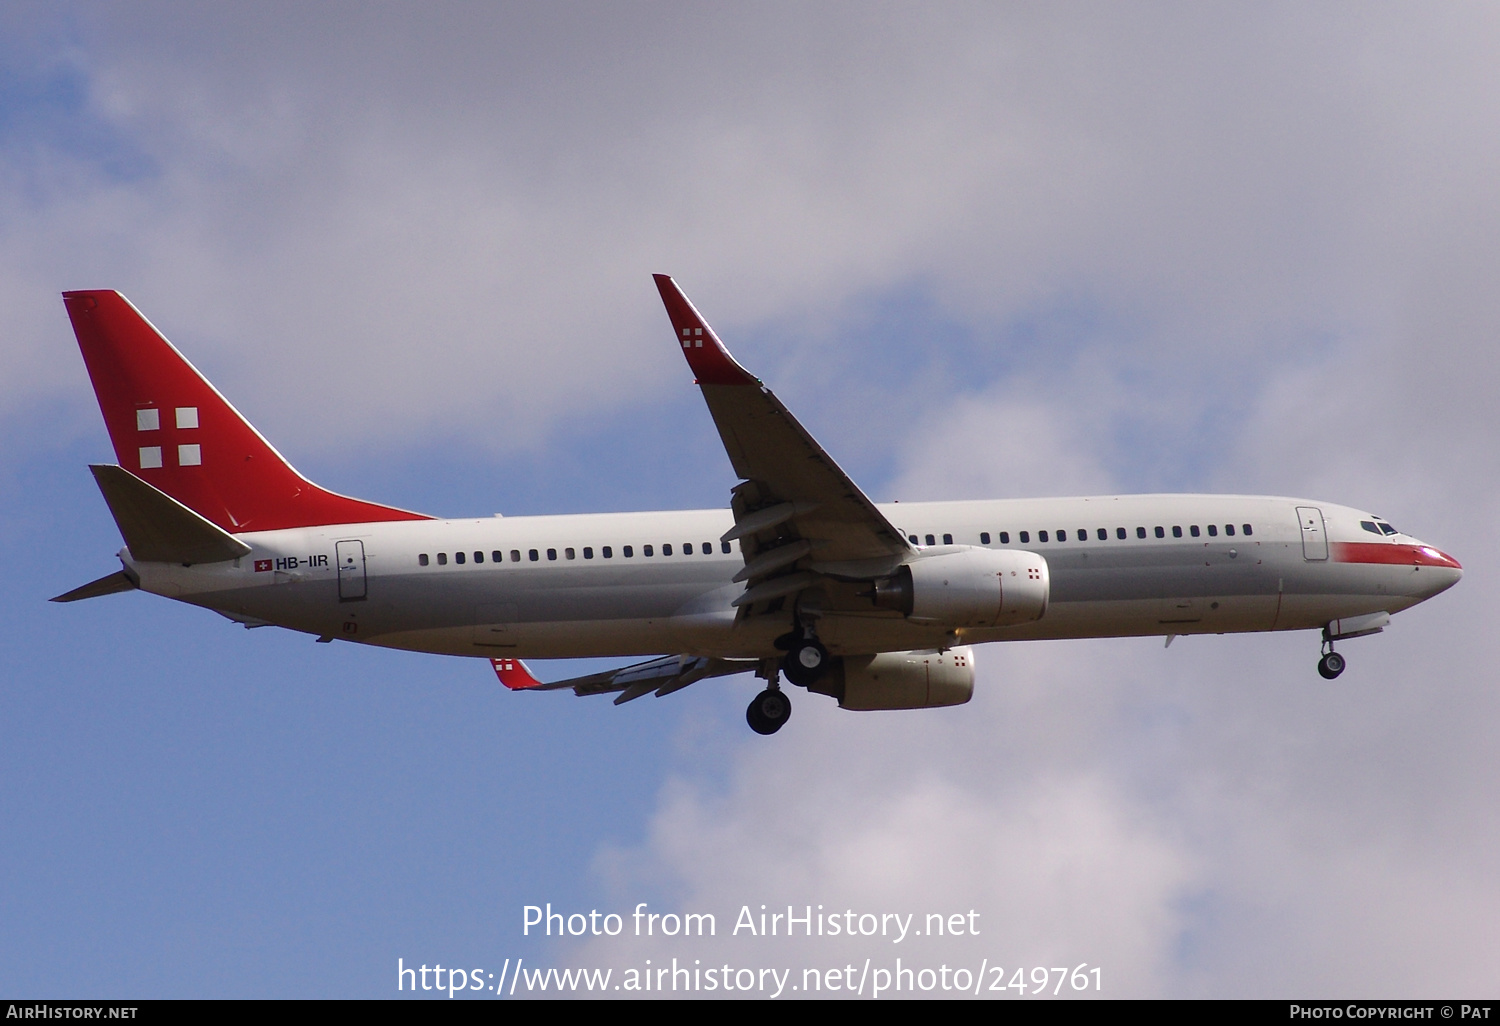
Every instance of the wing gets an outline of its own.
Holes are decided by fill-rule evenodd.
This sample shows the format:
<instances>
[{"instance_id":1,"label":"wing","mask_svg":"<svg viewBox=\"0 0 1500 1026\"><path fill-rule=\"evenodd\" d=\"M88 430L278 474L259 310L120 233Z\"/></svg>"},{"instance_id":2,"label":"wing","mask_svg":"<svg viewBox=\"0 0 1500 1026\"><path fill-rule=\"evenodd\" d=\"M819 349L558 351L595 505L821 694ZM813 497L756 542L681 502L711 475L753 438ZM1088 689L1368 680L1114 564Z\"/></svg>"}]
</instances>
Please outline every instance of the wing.
<instances>
[{"instance_id":1,"label":"wing","mask_svg":"<svg viewBox=\"0 0 1500 1026\"><path fill-rule=\"evenodd\" d=\"M581 696L620 692L614 704L619 705L652 692L661 697L682 689L702 679L750 671L757 667L758 660L730 660L673 654L618 669L550 683L538 681L523 662L516 659L496 658L490 660L501 683L512 690L545 691L572 689L576 695Z\"/></svg>"},{"instance_id":2,"label":"wing","mask_svg":"<svg viewBox=\"0 0 1500 1026\"><path fill-rule=\"evenodd\" d=\"M745 616L780 611L788 598L818 583L822 575L865 577L888 572L915 552L907 541L766 386L738 364L670 276L656 274L655 280L683 353L695 375L735 472L742 480L732 495L735 526L722 537L740 541L747 564L734 580L747 583L746 591L734 601Z\"/></svg>"}]
</instances>

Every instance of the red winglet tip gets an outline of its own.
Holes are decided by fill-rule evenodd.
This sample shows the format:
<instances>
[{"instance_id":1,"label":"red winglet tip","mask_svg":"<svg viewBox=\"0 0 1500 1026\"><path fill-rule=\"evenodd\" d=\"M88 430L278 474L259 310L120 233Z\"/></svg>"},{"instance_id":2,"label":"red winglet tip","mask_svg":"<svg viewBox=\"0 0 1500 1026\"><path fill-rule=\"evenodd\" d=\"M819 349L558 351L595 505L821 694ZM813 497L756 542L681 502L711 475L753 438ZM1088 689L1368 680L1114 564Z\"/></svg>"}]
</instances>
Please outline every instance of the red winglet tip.
<instances>
[{"instance_id":1,"label":"red winglet tip","mask_svg":"<svg viewBox=\"0 0 1500 1026\"><path fill-rule=\"evenodd\" d=\"M540 687L542 683L534 677L522 661L518 659L500 658L492 658L490 661L499 681L510 690L525 690Z\"/></svg>"},{"instance_id":2,"label":"red winglet tip","mask_svg":"<svg viewBox=\"0 0 1500 1026\"><path fill-rule=\"evenodd\" d=\"M658 274L653 276L680 345L698 384L715 385L754 385L757 380L737 363L714 332L670 276Z\"/></svg>"}]
</instances>

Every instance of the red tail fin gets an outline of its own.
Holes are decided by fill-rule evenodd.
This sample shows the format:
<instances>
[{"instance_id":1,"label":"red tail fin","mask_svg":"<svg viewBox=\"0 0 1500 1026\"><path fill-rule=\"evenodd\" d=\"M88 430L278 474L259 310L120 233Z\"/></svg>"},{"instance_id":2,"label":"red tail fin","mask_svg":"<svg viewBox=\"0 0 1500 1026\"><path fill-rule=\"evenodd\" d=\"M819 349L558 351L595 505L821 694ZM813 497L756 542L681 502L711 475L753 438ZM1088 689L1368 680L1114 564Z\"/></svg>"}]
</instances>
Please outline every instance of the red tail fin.
<instances>
[{"instance_id":1,"label":"red tail fin","mask_svg":"<svg viewBox=\"0 0 1500 1026\"><path fill-rule=\"evenodd\" d=\"M302 477L126 299L115 291L64 292L64 299L120 465L230 533L349 523L429 519L424 515L341 496L318 487Z\"/></svg>"}]
</instances>

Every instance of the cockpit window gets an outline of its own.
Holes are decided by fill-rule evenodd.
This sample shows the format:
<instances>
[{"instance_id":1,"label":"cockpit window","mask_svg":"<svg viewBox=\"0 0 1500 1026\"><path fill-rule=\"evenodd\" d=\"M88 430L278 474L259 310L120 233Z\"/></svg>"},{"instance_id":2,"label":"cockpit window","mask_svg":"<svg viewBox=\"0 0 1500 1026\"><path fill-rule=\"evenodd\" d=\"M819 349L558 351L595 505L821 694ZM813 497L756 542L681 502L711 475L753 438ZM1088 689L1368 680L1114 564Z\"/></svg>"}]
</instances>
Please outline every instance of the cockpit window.
<instances>
[{"instance_id":1,"label":"cockpit window","mask_svg":"<svg viewBox=\"0 0 1500 1026\"><path fill-rule=\"evenodd\" d=\"M1360 526L1367 531L1378 535L1382 533L1375 523L1371 521L1365 520L1360 522Z\"/></svg>"},{"instance_id":2,"label":"cockpit window","mask_svg":"<svg viewBox=\"0 0 1500 1026\"><path fill-rule=\"evenodd\" d=\"M1397 534L1397 530L1392 526L1382 521L1379 526L1383 534L1388 535L1386 536Z\"/></svg>"}]
</instances>

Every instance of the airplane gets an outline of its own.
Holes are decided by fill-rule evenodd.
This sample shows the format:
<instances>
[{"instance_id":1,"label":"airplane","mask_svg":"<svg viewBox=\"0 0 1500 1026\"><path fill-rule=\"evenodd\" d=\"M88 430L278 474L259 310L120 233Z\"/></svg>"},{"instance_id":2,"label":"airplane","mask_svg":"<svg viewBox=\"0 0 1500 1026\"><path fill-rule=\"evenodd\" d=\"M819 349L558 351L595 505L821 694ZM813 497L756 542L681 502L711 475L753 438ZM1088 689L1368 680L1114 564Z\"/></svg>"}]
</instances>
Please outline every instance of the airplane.
<instances>
[{"instance_id":1,"label":"airplane","mask_svg":"<svg viewBox=\"0 0 1500 1026\"><path fill-rule=\"evenodd\" d=\"M90 468L125 542L120 570L52 599L61 603L137 589L213 610L247 627L281 626L316 637L446 655L488 658L501 684L513 690L616 694L616 705L651 693L662 697L705 679L752 672L765 683L745 713L754 732L772 735L787 722L792 706L780 679L856 711L963 705L974 693L976 644L1025 640L1181 635L1321 630L1320 675L1332 681L1347 665L1334 644L1381 632L1396 613L1452 587L1463 575L1457 560L1367 512L1323 501L1257 495L1169 494L876 504L870 500L765 385L740 365L670 276L654 276L668 319L739 480L727 509L446 519L331 493L301 476L124 296L109 290L62 294L118 461ZM524 659L651 656L620 669L549 683L537 680Z\"/></svg>"}]
</instances>

